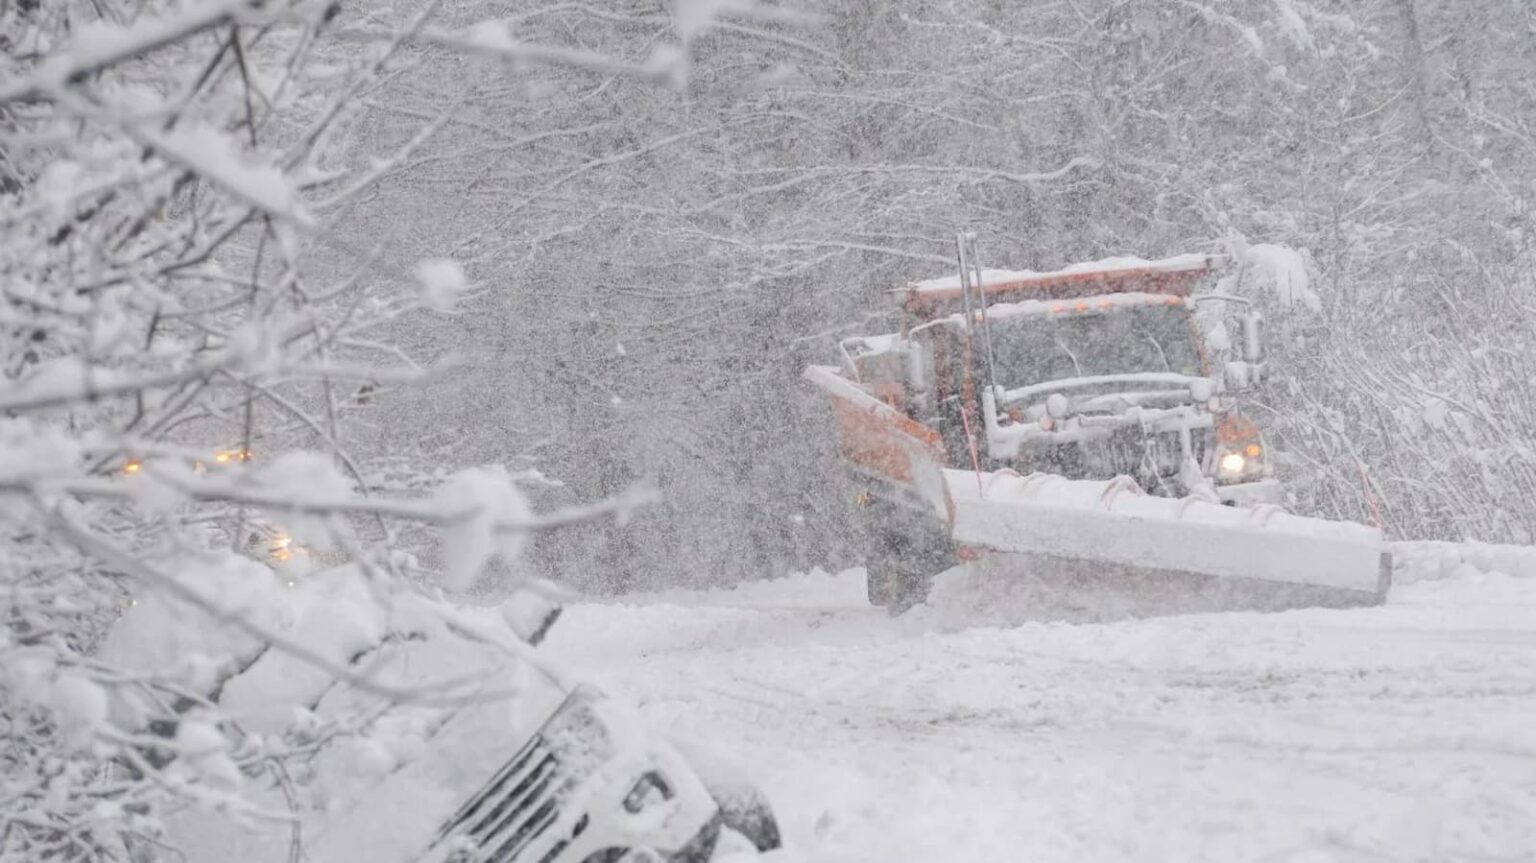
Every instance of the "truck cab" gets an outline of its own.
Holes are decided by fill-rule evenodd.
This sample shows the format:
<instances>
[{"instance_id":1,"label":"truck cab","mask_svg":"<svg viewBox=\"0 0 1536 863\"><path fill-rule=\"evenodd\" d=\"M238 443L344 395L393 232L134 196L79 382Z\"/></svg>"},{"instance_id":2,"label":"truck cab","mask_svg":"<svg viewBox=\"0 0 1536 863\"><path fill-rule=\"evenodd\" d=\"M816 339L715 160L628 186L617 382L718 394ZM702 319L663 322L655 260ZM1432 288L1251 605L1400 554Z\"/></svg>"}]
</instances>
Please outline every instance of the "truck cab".
<instances>
[{"instance_id":1,"label":"truck cab","mask_svg":"<svg viewBox=\"0 0 1536 863\"><path fill-rule=\"evenodd\" d=\"M949 466L982 472L1000 469L1057 474L1072 479L1106 479L1126 474L1152 494L1175 497L1193 494L1232 503L1278 502L1280 496L1258 427L1238 410L1232 395L1262 370L1256 315L1241 316L1243 359L1229 364L1207 338L1205 324L1220 317L1195 312L1205 302L1242 306L1241 298L1194 294L1195 286L1221 269L1222 258L1190 255L1156 261L1112 259L1047 273L980 270L971 286L955 276L914 283L902 292L902 332L844 340L845 374L940 436Z\"/></svg>"}]
</instances>

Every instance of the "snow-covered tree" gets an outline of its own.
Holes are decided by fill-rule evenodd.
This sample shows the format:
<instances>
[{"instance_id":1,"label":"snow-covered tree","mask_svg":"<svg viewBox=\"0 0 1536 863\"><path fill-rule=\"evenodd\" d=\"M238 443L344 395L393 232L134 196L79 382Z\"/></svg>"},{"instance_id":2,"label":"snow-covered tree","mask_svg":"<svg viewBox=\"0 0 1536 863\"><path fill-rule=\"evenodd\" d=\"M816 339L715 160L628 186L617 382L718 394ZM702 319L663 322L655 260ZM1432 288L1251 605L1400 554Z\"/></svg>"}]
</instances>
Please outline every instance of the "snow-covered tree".
<instances>
[{"instance_id":1,"label":"snow-covered tree","mask_svg":"<svg viewBox=\"0 0 1536 863\"><path fill-rule=\"evenodd\" d=\"M534 517L515 481L500 469L466 470L445 482L433 465L349 446L358 428L349 419L387 389L435 373L391 340L391 323L407 313L444 314L474 288L447 244L386 255L374 199L380 181L418 158L423 145L458 120L480 86L530 87L546 71L670 86L685 80L688 42L709 25L712 5L683 4L638 52L605 52L518 39L517 20L437 13L441 3L353 8L325 0L203 0L199 2L22 2L0 2L0 768L0 860L107 860L150 854L167 813L191 805L261 820L239 791L244 782L281 782L283 760L303 748L244 736L217 703L222 682L268 651L394 701L421 694L371 682L336 644L287 631L257 600L340 558L383 627L399 600L467 586L491 557L514 558L530 530L626 511L638 498L621 493L593 507ZM161 647L225 640L231 648L207 653L144 649L166 660L150 669L115 666L97 653L118 618L145 599L174 610ZM378 134L368 108L401 72L426 63L459 65L465 78L449 95ZM448 532L441 572L394 548L401 532L425 526Z\"/></svg>"}]
</instances>

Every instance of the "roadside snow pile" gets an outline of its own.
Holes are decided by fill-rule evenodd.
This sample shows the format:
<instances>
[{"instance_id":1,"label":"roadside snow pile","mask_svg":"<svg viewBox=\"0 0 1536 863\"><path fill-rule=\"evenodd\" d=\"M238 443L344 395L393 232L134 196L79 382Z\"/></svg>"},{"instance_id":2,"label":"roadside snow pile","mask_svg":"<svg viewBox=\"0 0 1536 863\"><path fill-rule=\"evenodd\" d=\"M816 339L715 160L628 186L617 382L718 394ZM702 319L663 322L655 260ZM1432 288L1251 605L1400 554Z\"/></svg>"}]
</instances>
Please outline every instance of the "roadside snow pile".
<instances>
[{"instance_id":1,"label":"roadside snow pile","mask_svg":"<svg viewBox=\"0 0 1536 863\"><path fill-rule=\"evenodd\" d=\"M821 609L832 610L868 608L864 570L858 567L831 575L818 567L807 572L793 573L777 579L742 582L730 588L694 589L673 589L656 592L631 594L609 598L589 598L585 601L606 604L635 605L703 605L750 608Z\"/></svg>"},{"instance_id":2,"label":"roadside snow pile","mask_svg":"<svg viewBox=\"0 0 1536 863\"><path fill-rule=\"evenodd\" d=\"M201 694L218 690L226 679L258 658L267 649L257 638L222 619L193 608L178 599L148 589L133 600L98 648L97 658L125 669L167 680ZM240 615L259 628L278 630L292 623L297 605L312 592L308 584L295 591L285 591L270 569L244 558L207 559L196 571L176 574L178 580L197 588L202 595L216 598L228 616ZM124 720L131 727L141 719L134 713Z\"/></svg>"},{"instance_id":3,"label":"roadside snow pile","mask_svg":"<svg viewBox=\"0 0 1536 863\"><path fill-rule=\"evenodd\" d=\"M1500 572L1516 578L1536 578L1536 547L1478 543L1422 542L1392 542L1391 547L1394 557L1394 583L1400 585L1429 580L1439 580L1481 573Z\"/></svg>"},{"instance_id":4,"label":"roadside snow pile","mask_svg":"<svg viewBox=\"0 0 1536 863\"><path fill-rule=\"evenodd\" d=\"M1102 623L1138 617L1139 602L1125 583L1117 585L1113 579L1079 577L1074 573L1051 579L1038 572L1017 568L1001 573L985 562L956 566L936 576L926 602L906 613L903 617L948 633L979 627L1009 627L1035 622Z\"/></svg>"},{"instance_id":5,"label":"roadside snow pile","mask_svg":"<svg viewBox=\"0 0 1536 863\"><path fill-rule=\"evenodd\" d=\"M164 813L168 836L192 860L282 860L288 857L290 826L263 823L262 813L292 813L299 819L311 861L394 860L419 850L446 815L554 710L566 693L555 672L533 664L530 653L494 608L462 608L410 591L392 591L352 564L302 578L290 586L259 563L239 559L189 575L188 581L268 634L264 640L160 592L146 591L114 626L98 654L102 660L185 687L194 707L169 710L130 691L109 705L122 727L137 730L157 723L175 730L174 739L160 746L187 766L172 774L226 795L217 814L198 810ZM280 755L309 749L300 762L280 766Z\"/></svg>"},{"instance_id":6,"label":"roadside snow pile","mask_svg":"<svg viewBox=\"0 0 1536 863\"><path fill-rule=\"evenodd\" d=\"M1014 558L1006 556L954 567L936 576L926 603L906 616L944 631L989 626L1014 626L1028 622L1104 623L1131 619L1249 609L1261 611L1329 604L1307 594L1255 591L1240 578L1226 584L1214 579L1174 578L1166 574L1099 562ZM1475 596L1482 590L1491 597L1524 579L1536 579L1536 547L1450 542L1398 542L1385 545L1393 556L1393 584L1385 599L1388 604L1412 603L1424 590L1439 590L1430 581Z\"/></svg>"},{"instance_id":7,"label":"roadside snow pile","mask_svg":"<svg viewBox=\"0 0 1536 863\"><path fill-rule=\"evenodd\" d=\"M560 622L540 649L556 656L590 639L590 630L641 635L632 648L648 654L673 654L684 656L700 651L711 651L727 644L750 645L780 638L787 621L857 619L881 630L891 624L887 613L868 604L863 567L831 574L819 569L775 579L740 583L736 587L695 590L681 589L607 597L586 597L567 606ZM607 675L608 663L582 663L581 674L611 692L626 692L625 678ZM915 619L908 625L904 617L900 625L925 626ZM699 608L710 608L709 614L699 614Z\"/></svg>"}]
</instances>

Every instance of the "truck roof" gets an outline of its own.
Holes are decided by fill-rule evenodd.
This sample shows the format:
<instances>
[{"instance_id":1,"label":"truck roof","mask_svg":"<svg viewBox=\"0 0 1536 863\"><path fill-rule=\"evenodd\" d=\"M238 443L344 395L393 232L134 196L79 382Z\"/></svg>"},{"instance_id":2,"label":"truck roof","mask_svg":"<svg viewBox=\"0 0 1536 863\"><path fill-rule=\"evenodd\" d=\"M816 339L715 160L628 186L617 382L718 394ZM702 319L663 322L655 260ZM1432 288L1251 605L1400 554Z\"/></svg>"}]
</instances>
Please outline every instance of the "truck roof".
<instances>
[{"instance_id":1,"label":"truck roof","mask_svg":"<svg viewBox=\"0 0 1536 863\"><path fill-rule=\"evenodd\" d=\"M1131 307L1182 305L1186 302L1182 296L1169 293L1124 292L1097 296L1091 299L1061 300L1026 300L989 305L985 314L991 319L1005 319L1015 317L1037 316L1042 317L1111 311ZM962 313L951 316L961 325L965 321Z\"/></svg>"},{"instance_id":2,"label":"truck roof","mask_svg":"<svg viewBox=\"0 0 1536 863\"><path fill-rule=\"evenodd\" d=\"M1118 257L1076 264L1050 272L994 270L983 270L981 274L982 287L988 301L1059 300L1119 293L1144 293L1187 296L1196 281L1225 264L1225 257L1196 254L1186 254L1157 260L1147 260L1135 257ZM961 280L958 274L911 283L907 288L905 306L908 312L927 318L957 311L961 300Z\"/></svg>"}]
</instances>

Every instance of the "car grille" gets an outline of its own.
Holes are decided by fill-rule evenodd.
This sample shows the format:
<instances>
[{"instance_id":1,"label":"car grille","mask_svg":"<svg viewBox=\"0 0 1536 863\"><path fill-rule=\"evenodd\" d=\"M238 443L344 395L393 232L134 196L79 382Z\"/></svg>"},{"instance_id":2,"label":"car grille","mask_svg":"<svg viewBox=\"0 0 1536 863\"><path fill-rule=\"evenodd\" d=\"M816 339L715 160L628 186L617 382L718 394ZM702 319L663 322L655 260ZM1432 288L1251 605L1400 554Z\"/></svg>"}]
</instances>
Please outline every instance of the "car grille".
<instances>
[{"instance_id":1,"label":"car grille","mask_svg":"<svg viewBox=\"0 0 1536 863\"><path fill-rule=\"evenodd\" d=\"M496 775L457 812L440 830L436 844L456 841L461 846L448 856L449 863L522 863L518 856L557 820L560 793L563 787L560 759L542 734L536 735L499 770ZM552 859L567 842L561 841L539 863ZM584 817L575 825L577 834L587 825Z\"/></svg>"}]
</instances>

